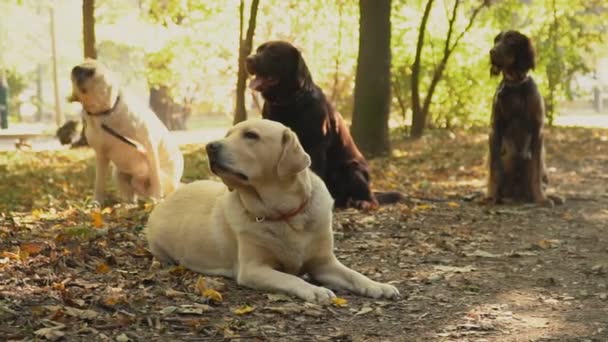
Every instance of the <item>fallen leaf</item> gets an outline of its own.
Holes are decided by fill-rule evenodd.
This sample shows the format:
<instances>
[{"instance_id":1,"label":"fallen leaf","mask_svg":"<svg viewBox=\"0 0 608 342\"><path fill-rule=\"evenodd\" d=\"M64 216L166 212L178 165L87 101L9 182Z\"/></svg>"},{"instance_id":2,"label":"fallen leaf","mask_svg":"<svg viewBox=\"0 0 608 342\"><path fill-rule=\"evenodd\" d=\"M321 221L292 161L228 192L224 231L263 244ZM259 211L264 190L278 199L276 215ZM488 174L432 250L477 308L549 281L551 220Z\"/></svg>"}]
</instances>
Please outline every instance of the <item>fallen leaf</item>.
<instances>
[{"instance_id":1,"label":"fallen leaf","mask_svg":"<svg viewBox=\"0 0 608 342\"><path fill-rule=\"evenodd\" d=\"M131 340L124 332L116 337L116 341L119 342L127 342L131 341Z\"/></svg>"},{"instance_id":2,"label":"fallen leaf","mask_svg":"<svg viewBox=\"0 0 608 342\"><path fill-rule=\"evenodd\" d=\"M333 299L332 297L332 304L337 307L344 307L348 306L348 302L346 299L338 297L334 297Z\"/></svg>"},{"instance_id":3,"label":"fallen leaf","mask_svg":"<svg viewBox=\"0 0 608 342\"><path fill-rule=\"evenodd\" d=\"M59 330L64 328L66 326L62 324L61 325L54 327L42 328L35 331L34 334L37 336L39 336L49 340L54 341L58 340L64 337L65 333Z\"/></svg>"},{"instance_id":4,"label":"fallen leaf","mask_svg":"<svg viewBox=\"0 0 608 342\"><path fill-rule=\"evenodd\" d=\"M200 295L204 295L203 294L207 288L206 282L204 277L203 276L199 276L198 280L197 278L196 286L195 284L196 289Z\"/></svg>"},{"instance_id":5,"label":"fallen leaf","mask_svg":"<svg viewBox=\"0 0 608 342\"><path fill-rule=\"evenodd\" d=\"M219 292L212 289L207 289L203 291L202 296L207 298L210 300L218 303L223 301L223 297L222 296Z\"/></svg>"},{"instance_id":6,"label":"fallen leaf","mask_svg":"<svg viewBox=\"0 0 608 342\"><path fill-rule=\"evenodd\" d=\"M169 297L170 298L177 298L186 296L186 293L174 290L175 289L168 288L170 289L165 290L165 296Z\"/></svg>"},{"instance_id":7,"label":"fallen leaf","mask_svg":"<svg viewBox=\"0 0 608 342\"><path fill-rule=\"evenodd\" d=\"M95 228L99 228L103 227L104 223L103 218L101 213L97 211L92 211L90 215L91 215L92 223Z\"/></svg>"},{"instance_id":8,"label":"fallen leaf","mask_svg":"<svg viewBox=\"0 0 608 342\"><path fill-rule=\"evenodd\" d=\"M126 298L125 294L116 292L112 292L114 293L111 293L105 297L104 297L102 302L105 306L110 307L112 307L122 303L126 303Z\"/></svg>"},{"instance_id":9,"label":"fallen leaf","mask_svg":"<svg viewBox=\"0 0 608 342\"><path fill-rule=\"evenodd\" d=\"M362 307L359 311L354 314L357 315L363 315L368 313L374 310L370 307Z\"/></svg>"},{"instance_id":10,"label":"fallen leaf","mask_svg":"<svg viewBox=\"0 0 608 342\"><path fill-rule=\"evenodd\" d=\"M105 263L99 263L96 267L96 272L100 274L106 274L110 272L111 270L110 266Z\"/></svg>"},{"instance_id":11,"label":"fallen leaf","mask_svg":"<svg viewBox=\"0 0 608 342\"><path fill-rule=\"evenodd\" d=\"M557 248L560 243L560 241L555 239L542 239L540 240L534 244L534 246L539 248L545 250L553 248Z\"/></svg>"},{"instance_id":12,"label":"fallen leaf","mask_svg":"<svg viewBox=\"0 0 608 342\"><path fill-rule=\"evenodd\" d=\"M45 245L44 244L36 243L22 243L20 247L20 251L23 253L27 253L28 255L33 256L38 254L43 250L44 250Z\"/></svg>"},{"instance_id":13,"label":"fallen leaf","mask_svg":"<svg viewBox=\"0 0 608 342\"><path fill-rule=\"evenodd\" d=\"M248 305L245 305L240 308L234 310L233 312L237 315L244 315L252 312L255 310L254 307L252 307Z\"/></svg>"},{"instance_id":14,"label":"fallen leaf","mask_svg":"<svg viewBox=\"0 0 608 342\"><path fill-rule=\"evenodd\" d=\"M429 204L423 204L419 205L416 205L412 210L413 212L420 211L424 211L428 210L433 209L433 206Z\"/></svg>"},{"instance_id":15,"label":"fallen leaf","mask_svg":"<svg viewBox=\"0 0 608 342\"><path fill-rule=\"evenodd\" d=\"M70 316L80 318L80 319L91 320L95 319L98 315L99 314L95 311L87 309L88 310L84 310L66 306L66 307L63 308L66 314Z\"/></svg>"},{"instance_id":16,"label":"fallen leaf","mask_svg":"<svg viewBox=\"0 0 608 342\"><path fill-rule=\"evenodd\" d=\"M441 265L438 265L434 266L435 271L436 270L445 272L464 273L466 273L474 271L475 269L474 267L469 265L464 267L445 266Z\"/></svg>"},{"instance_id":17,"label":"fallen leaf","mask_svg":"<svg viewBox=\"0 0 608 342\"><path fill-rule=\"evenodd\" d=\"M187 270L187 269L180 265L179 265L170 269L169 272L171 274L177 276L183 275Z\"/></svg>"},{"instance_id":18,"label":"fallen leaf","mask_svg":"<svg viewBox=\"0 0 608 342\"><path fill-rule=\"evenodd\" d=\"M200 304L196 303L193 305L183 305L179 308L177 308L174 311L180 314L190 314L201 315L206 312L213 310L211 306L204 304Z\"/></svg>"},{"instance_id":19,"label":"fallen leaf","mask_svg":"<svg viewBox=\"0 0 608 342\"><path fill-rule=\"evenodd\" d=\"M447 205L452 208L459 208L460 206L460 204L456 202L447 202Z\"/></svg>"},{"instance_id":20,"label":"fallen leaf","mask_svg":"<svg viewBox=\"0 0 608 342\"><path fill-rule=\"evenodd\" d=\"M466 253L464 254L468 257L477 257L496 258L502 257L505 255L501 254L495 254L481 250L475 250L474 252L470 253Z\"/></svg>"}]
</instances>

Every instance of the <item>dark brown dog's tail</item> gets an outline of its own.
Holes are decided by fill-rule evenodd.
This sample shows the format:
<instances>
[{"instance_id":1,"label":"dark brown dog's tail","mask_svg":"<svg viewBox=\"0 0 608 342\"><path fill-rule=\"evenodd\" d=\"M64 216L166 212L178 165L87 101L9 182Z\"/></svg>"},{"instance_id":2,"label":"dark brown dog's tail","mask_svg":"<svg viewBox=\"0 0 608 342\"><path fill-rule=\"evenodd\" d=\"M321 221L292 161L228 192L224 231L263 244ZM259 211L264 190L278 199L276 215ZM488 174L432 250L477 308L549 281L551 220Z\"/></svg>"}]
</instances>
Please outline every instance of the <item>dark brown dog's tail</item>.
<instances>
[{"instance_id":1,"label":"dark brown dog's tail","mask_svg":"<svg viewBox=\"0 0 608 342\"><path fill-rule=\"evenodd\" d=\"M375 190L374 195L379 205L393 204L405 200L405 195L399 192L395 191L376 191Z\"/></svg>"}]
</instances>

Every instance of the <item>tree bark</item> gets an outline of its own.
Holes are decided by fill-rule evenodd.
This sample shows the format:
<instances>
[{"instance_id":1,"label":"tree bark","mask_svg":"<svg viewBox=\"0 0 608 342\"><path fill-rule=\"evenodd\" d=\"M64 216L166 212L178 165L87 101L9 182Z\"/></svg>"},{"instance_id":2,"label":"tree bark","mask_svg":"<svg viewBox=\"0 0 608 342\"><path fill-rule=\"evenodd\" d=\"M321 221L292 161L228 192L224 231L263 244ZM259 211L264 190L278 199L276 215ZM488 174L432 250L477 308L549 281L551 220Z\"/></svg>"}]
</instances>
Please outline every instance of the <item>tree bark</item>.
<instances>
[{"instance_id":1,"label":"tree bark","mask_svg":"<svg viewBox=\"0 0 608 342\"><path fill-rule=\"evenodd\" d=\"M82 0L83 33L83 38L84 58L97 59L96 41L95 34L95 0ZM89 146L85 134L86 124L83 118L82 123L82 127L79 139L71 145L73 147Z\"/></svg>"},{"instance_id":2,"label":"tree bark","mask_svg":"<svg viewBox=\"0 0 608 342\"><path fill-rule=\"evenodd\" d=\"M83 31L84 53L84 57L87 58L96 59L97 57L96 45L95 28L95 18L94 14L95 8L95 0L83 0L82 6L83 24Z\"/></svg>"},{"instance_id":3,"label":"tree bark","mask_svg":"<svg viewBox=\"0 0 608 342\"><path fill-rule=\"evenodd\" d=\"M419 87L421 67L421 59L422 49L424 45L424 36L426 31L426 27L430 13L433 4L433 0L428 0L425 8L419 29L415 58L412 68L411 86L412 94L412 120L411 137L420 137L423 133L426 121L425 115L422 111L420 99L420 91Z\"/></svg>"},{"instance_id":4,"label":"tree bark","mask_svg":"<svg viewBox=\"0 0 608 342\"><path fill-rule=\"evenodd\" d=\"M248 26L245 39L243 37L244 13L244 0L241 0L239 9L240 17L239 44L238 70L237 77L235 113L233 123L235 124L247 119L247 111L245 105L245 96L247 75L247 71L245 65L245 60L252 50L252 43L256 25L257 9L258 11L259 0L253 0L251 4L249 20Z\"/></svg>"},{"instance_id":5,"label":"tree bark","mask_svg":"<svg viewBox=\"0 0 608 342\"><path fill-rule=\"evenodd\" d=\"M52 56L53 78L54 91L55 109L55 117L57 126L59 127L63 124L64 116L61 107L61 101L59 93L58 69L57 64L56 34L55 19L55 15L53 6L50 9L50 30L51 40Z\"/></svg>"},{"instance_id":6,"label":"tree bark","mask_svg":"<svg viewBox=\"0 0 608 342\"><path fill-rule=\"evenodd\" d=\"M357 144L364 154L370 157L390 153L390 147L388 121L390 111L391 89L390 69L391 63L391 53L390 49L391 29L390 18L391 0L360 0L359 47L354 95L355 99L351 132Z\"/></svg>"},{"instance_id":7,"label":"tree bark","mask_svg":"<svg viewBox=\"0 0 608 342\"><path fill-rule=\"evenodd\" d=\"M163 84L159 86L150 86L150 90L149 103L150 107L168 129L171 130L173 129L173 100L170 95L169 88Z\"/></svg>"}]
</instances>

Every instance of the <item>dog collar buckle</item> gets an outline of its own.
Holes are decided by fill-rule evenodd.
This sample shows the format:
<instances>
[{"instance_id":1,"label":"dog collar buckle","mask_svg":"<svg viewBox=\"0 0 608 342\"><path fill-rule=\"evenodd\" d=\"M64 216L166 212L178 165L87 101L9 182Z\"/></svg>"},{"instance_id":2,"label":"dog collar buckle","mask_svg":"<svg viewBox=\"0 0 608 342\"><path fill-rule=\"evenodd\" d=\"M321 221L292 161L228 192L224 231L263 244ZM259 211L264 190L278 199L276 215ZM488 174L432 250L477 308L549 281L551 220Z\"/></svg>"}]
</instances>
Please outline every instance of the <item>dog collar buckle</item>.
<instances>
[{"instance_id":1,"label":"dog collar buckle","mask_svg":"<svg viewBox=\"0 0 608 342\"><path fill-rule=\"evenodd\" d=\"M257 223L261 223L265 221L266 219L266 217L264 216L257 216L256 215L255 220Z\"/></svg>"}]
</instances>

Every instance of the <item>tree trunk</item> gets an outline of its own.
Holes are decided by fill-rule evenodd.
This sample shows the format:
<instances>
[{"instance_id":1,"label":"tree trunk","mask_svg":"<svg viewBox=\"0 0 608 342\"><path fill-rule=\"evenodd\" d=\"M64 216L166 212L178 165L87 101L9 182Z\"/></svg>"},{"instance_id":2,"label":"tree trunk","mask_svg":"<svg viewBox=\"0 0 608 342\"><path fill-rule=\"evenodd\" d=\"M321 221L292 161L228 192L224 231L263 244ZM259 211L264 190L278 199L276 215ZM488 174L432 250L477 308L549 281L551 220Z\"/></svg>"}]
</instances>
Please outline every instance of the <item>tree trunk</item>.
<instances>
[{"instance_id":1,"label":"tree trunk","mask_svg":"<svg viewBox=\"0 0 608 342\"><path fill-rule=\"evenodd\" d=\"M173 122L172 118L173 112L173 100L169 92L169 87L162 85L160 86L150 86L150 90L149 103L150 107L169 130L173 130Z\"/></svg>"},{"instance_id":2,"label":"tree trunk","mask_svg":"<svg viewBox=\"0 0 608 342\"><path fill-rule=\"evenodd\" d=\"M98 59L97 58L95 31L95 0L82 0L83 35L84 58ZM74 147L89 146L85 134L86 124L83 118L82 123L82 128L80 134L80 138L71 145Z\"/></svg>"},{"instance_id":3,"label":"tree trunk","mask_svg":"<svg viewBox=\"0 0 608 342\"><path fill-rule=\"evenodd\" d=\"M64 118L63 113L61 107L61 101L59 93L58 69L57 64L57 57L55 23L55 16L54 9L52 6L50 9L50 30L51 40L52 56L53 78L54 91L55 109L55 116L57 127L59 127L63 124Z\"/></svg>"},{"instance_id":4,"label":"tree trunk","mask_svg":"<svg viewBox=\"0 0 608 342\"><path fill-rule=\"evenodd\" d=\"M245 96L247 75L247 71L245 65L245 60L252 50L252 43L256 25L257 9L258 11L259 0L253 0L251 4L249 20L246 36L243 40L244 10L244 0L241 0L239 9L240 17L239 46L238 68L236 92L236 105L233 123L235 124L247 119L247 113L245 105Z\"/></svg>"},{"instance_id":5,"label":"tree trunk","mask_svg":"<svg viewBox=\"0 0 608 342\"><path fill-rule=\"evenodd\" d=\"M420 93L419 84L421 68L421 59L422 49L424 45L424 39L426 28L433 2L433 0L428 0L425 8L419 29L415 60L412 66L411 88L412 92L412 121L411 136L417 138L422 136L426 123L426 113L423 112L420 99Z\"/></svg>"},{"instance_id":6,"label":"tree trunk","mask_svg":"<svg viewBox=\"0 0 608 342\"><path fill-rule=\"evenodd\" d=\"M84 53L84 57L87 58L96 59L97 57L96 45L95 30L95 18L94 14L95 8L95 0L83 0L82 6L83 24L83 31Z\"/></svg>"},{"instance_id":7,"label":"tree trunk","mask_svg":"<svg viewBox=\"0 0 608 342\"><path fill-rule=\"evenodd\" d=\"M390 22L391 0L360 0L360 34L354 97L353 123L351 129L355 141L364 154L371 156L386 154L390 152L390 147L388 123L391 96L390 77L391 55L390 49L391 27Z\"/></svg>"}]
</instances>

